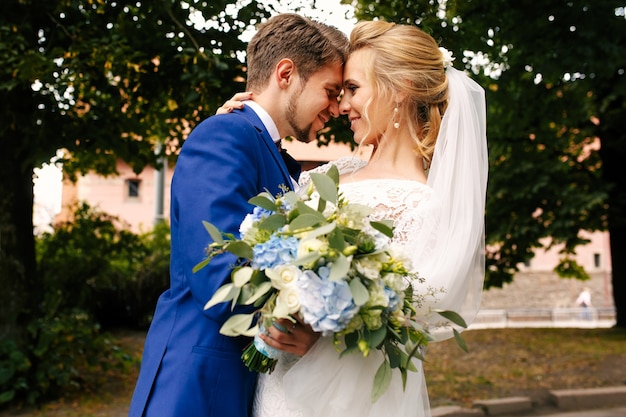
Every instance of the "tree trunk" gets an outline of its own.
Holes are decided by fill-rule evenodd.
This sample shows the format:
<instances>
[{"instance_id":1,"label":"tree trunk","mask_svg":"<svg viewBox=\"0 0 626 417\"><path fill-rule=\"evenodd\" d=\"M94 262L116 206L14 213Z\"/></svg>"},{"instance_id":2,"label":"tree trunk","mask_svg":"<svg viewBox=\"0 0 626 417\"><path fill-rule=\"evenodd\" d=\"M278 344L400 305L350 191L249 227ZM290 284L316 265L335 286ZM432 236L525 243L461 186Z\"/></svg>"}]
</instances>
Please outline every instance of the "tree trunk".
<instances>
[{"instance_id":1,"label":"tree trunk","mask_svg":"<svg viewBox=\"0 0 626 417\"><path fill-rule=\"evenodd\" d=\"M18 338L31 312L36 308L39 295L39 287L36 283L36 261L32 219L33 207L33 167L15 154L5 149L0 158L0 223L0 290L0 340L11 338Z\"/></svg>"},{"instance_id":2,"label":"tree trunk","mask_svg":"<svg viewBox=\"0 0 626 417\"><path fill-rule=\"evenodd\" d=\"M606 183L611 185L608 201L608 229L610 236L610 244L612 264L612 279L613 295L616 311L617 327L626 328L626 258L623 254L626 254L626 175L624 175L624 161L626 161L626 135L623 130L623 121L626 116L620 96L613 96L613 100L606 108L606 113L600 117L599 134L601 141L602 173L603 179ZM600 97L609 97L608 90L605 95L599 94Z\"/></svg>"},{"instance_id":3,"label":"tree trunk","mask_svg":"<svg viewBox=\"0 0 626 417\"><path fill-rule=\"evenodd\" d=\"M626 261L623 256L626 252L626 227L622 227L610 228L610 244L612 256L612 282L614 302L616 310L616 327L626 328Z\"/></svg>"}]
</instances>

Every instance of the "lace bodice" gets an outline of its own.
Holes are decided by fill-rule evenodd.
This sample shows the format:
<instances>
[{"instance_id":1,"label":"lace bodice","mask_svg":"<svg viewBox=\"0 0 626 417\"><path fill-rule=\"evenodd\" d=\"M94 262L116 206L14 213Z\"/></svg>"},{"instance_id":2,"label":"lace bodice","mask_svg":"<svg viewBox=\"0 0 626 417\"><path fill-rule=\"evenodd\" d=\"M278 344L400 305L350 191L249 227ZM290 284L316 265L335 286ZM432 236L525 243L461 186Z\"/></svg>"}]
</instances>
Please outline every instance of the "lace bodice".
<instances>
[{"instance_id":1,"label":"lace bodice","mask_svg":"<svg viewBox=\"0 0 626 417\"><path fill-rule=\"evenodd\" d=\"M433 222L435 218L436 203L431 188L424 184L416 181L395 179L370 179L353 182L340 183L340 191L349 202L367 205L375 210L370 216L374 220L391 219L394 223L394 242L405 245L411 244L417 230L421 230L426 222ZM344 157L332 163L338 168L341 175L349 174L356 171L366 165L365 161L351 157ZM299 183L304 189L310 181L310 172L326 172L330 167L330 163L302 174Z\"/></svg>"}]
</instances>

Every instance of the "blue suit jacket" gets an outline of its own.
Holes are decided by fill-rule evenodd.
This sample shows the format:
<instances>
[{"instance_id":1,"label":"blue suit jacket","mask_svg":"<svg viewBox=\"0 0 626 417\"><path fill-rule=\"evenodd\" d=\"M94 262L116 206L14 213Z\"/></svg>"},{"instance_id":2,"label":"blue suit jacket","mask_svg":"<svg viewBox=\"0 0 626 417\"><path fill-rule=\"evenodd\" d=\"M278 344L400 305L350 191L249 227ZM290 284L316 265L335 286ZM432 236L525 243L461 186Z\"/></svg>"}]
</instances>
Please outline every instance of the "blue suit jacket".
<instances>
[{"instance_id":1,"label":"blue suit jacket","mask_svg":"<svg viewBox=\"0 0 626 417\"><path fill-rule=\"evenodd\" d=\"M249 107L228 114L210 117L196 127L183 145L174 173L171 190L171 243L170 288L159 297L153 320L146 339L140 373L131 404L129 416L191 417L195 416L244 417L250 415L257 375L247 370L239 356L251 339L229 337L219 334L219 329L232 312L228 302L204 311L203 307L218 287L230 280L230 268L235 258L229 255L218 256L208 266L194 274L191 269L205 257L205 247L212 241L201 222L207 220L223 231L238 234L238 228L244 216L254 208L246 201L263 190L278 194L280 185L292 186L286 164L259 118Z\"/></svg>"}]
</instances>

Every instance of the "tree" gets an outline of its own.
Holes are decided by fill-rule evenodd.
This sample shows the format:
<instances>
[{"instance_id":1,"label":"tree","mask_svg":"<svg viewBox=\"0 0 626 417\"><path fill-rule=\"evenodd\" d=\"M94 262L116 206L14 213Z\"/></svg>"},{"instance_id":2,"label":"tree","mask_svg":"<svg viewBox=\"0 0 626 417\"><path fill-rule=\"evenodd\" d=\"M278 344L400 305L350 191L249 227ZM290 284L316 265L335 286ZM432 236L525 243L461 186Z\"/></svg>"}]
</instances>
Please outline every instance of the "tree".
<instances>
[{"instance_id":1,"label":"tree","mask_svg":"<svg viewBox=\"0 0 626 417\"><path fill-rule=\"evenodd\" d=\"M375 3L355 0L357 19L383 18L394 22L416 24L434 36L445 47L455 52L457 69L463 66L486 88L488 107L488 133L490 157L490 174L487 203L487 286L499 286L511 280L519 264L532 258L534 249L542 247L544 239L551 239L552 244L564 244L563 258L555 270L562 276L585 278L587 274L570 258L578 245L587 243L579 231L609 230L611 242L614 299L617 312L617 327L626 327L626 260L621 255L626 249L626 179L620 166L626 158L626 135L620 122L626 118L626 57L620 47L626 40L626 23L623 3L618 0L545 0L540 7L528 0L512 2L504 0L393 0Z\"/></svg>"},{"instance_id":2,"label":"tree","mask_svg":"<svg viewBox=\"0 0 626 417\"><path fill-rule=\"evenodd\" d=\"M0 279L3 290L0 296L0 338L16 336L21 324L35 312L41 297L35 257L32 218L33 196L32 169L51 159L58 149L65 149L64 172L69 175L90 170L106 175L115 173L115 159L121 158L139 171L147 164L155 164L155 143L164 143L163 152L171 155L182 142L189 129L202 119L213 113L215 108L235 92L244 90L242 82L245 69L238 58L246 45L238 38L245 28L267 16L267 12L254 1L237 9L224 0L201 1L157 0L146 2L131 2L107 0L4 0L0 6L0 131L3 149L0 158ZM203 16L192 23L191 16Z\"/></svg>"}]
</instances>

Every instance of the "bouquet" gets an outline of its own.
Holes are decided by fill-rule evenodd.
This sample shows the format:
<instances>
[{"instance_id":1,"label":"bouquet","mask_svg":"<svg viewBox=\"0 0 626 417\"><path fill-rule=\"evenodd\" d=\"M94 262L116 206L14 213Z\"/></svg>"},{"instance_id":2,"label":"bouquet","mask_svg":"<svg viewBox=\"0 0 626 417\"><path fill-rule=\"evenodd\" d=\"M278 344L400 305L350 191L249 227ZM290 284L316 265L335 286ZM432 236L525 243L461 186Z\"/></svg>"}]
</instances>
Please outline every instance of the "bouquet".
<instances>
[{"instance_id":1,"label":"bouquet","mask_svg":"<svg viewBox=\"0 0 626 417\"><path fill-rule=\"evenodd\" d=\"M207 248L207 257L194 268L194 272L209 264L214 257L226 252L236 255L238 259L233 268L230 282L220 287L206 305L205 310L221 302L257 307L253 313L232 315L219 330L224 335L254 337L253 341L243 352L242 358L249 369L259 372L272 372L278 357L257 335L283 317L294 322L296 316L324 336L332 336L341 355L357 352L365 356L373 349L382 350L384 359L373 380L372 401L376 401L389 386L392 368L399 368L404 384L408 371L416 371L412 358L423 360L422 350L432 338L424 325L417 318L416 310L427 297L436 297L436 290L431 289L419 294L411 284L425 280L413 271L409 260L400 250L389 243L393 233L393 222L386 220L373 222L367 217L373 210L365 205L349 203L338 192L339 173L334 165L326 174L311 173L311 183L304 193L299 194L288 190L277 196L264 192L248 201L256 207L242 222L239 237L221 232L212 224L203 222L213 241ZM459 315L450 311L435 311L450 321L462 327L467 327ZM458 332L454 330L459 346L466 348Z\"/></svg>"}]
</instances>

